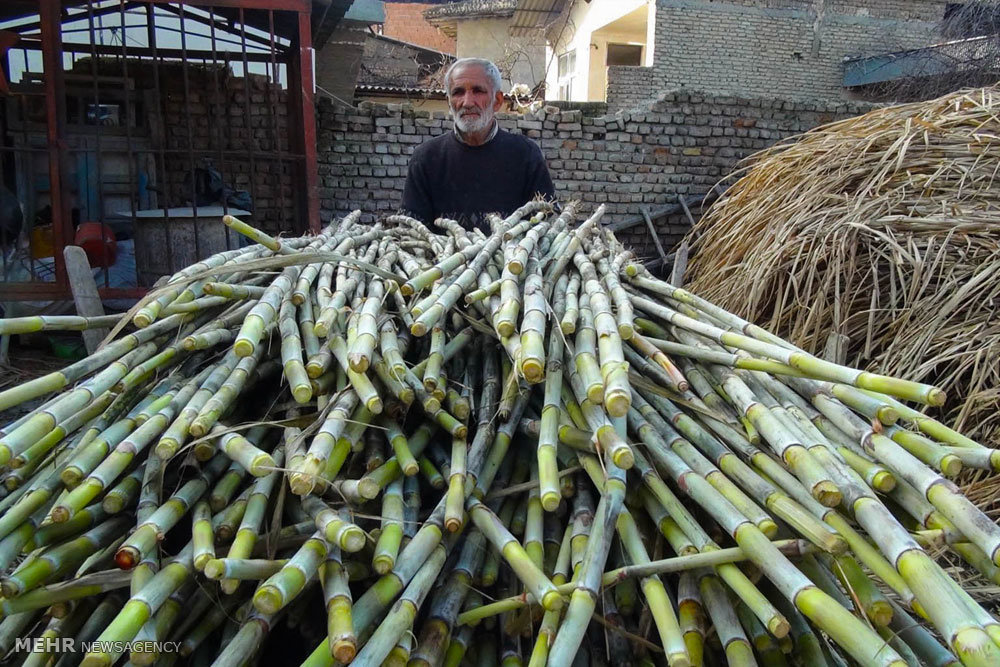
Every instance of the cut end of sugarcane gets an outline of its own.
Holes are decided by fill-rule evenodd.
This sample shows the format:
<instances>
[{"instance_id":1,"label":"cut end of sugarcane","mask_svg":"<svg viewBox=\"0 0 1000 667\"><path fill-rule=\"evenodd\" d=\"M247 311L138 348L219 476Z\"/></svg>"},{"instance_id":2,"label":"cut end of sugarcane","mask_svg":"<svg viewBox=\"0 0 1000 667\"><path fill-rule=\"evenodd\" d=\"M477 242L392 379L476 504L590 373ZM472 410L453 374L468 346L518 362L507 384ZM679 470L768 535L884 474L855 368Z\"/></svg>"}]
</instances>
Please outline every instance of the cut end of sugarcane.
<instances>
[{"instance_id":1,"label":"cut end of sugarcane","mask_svg":"<svg viewBox=\"0 0 1000 667\"><path fill-rule=\"evenodd\" d=\"M628 412L631 402L631 398L629 394L625 392L616 390L611 392L606 393L604 397L604 402L605 408L608 414L613 417L624 417Z\"/></svg>"},{"instance_id":2,"label":"cut end of sugarcane","mask_svg":"<svg viewBox=\"0 0 1000 667\"><path fill-rule=\"evenodd\" d=\"M459 531L463 525L463 521L461 517L447 517L444 522L444 526L448 532L454 533Z\"/></svg>"},{"instance_id":3,"label":"cut end of sugarcane","mask_svg":"<svg viewBox=\"0 0 1000 667\"><path fill-rule=\"evenodd\" d=\"M692 667L692 662L688 654L683 652L675 652L667 655L667 662L670 667Z\"/></svg>"},{"instance_id":4,"label":"cut end of sugarcane","mask_svg":"<svg viewBox=\"0 0 1000 667\"><path fill-rule=\"evenodd\" d=\"M0 581L0 593L2 593L4 597L8 599L13 598L19 595L21 591L21 586L14 580L9 577L3 577Z\"/></svg>"},{"instance_id":5,"label":"cut end of sugarcane","mask_svg":"<svg viewBox=\"0 0 1000 667\"><path fill-rule=\"evenodd\" d=\"M203 573L207 578L215 580L221 579L225 570L222 560L210 558L205 564L202 570Z\"/></svg>"},{"instance_id":6,"label":"cut end of sugarcane","mask_svg":"<svg viewBox=\"0 0 1000 667\"><path fill-rule=\"evenodd\" d=\"M896 486L897 482L895 477L889 472L884 470L876 473L875 474L872 479L871 486L876 490L883 493L887 493L893 490Z\"/></svg>"},{"instance_id":7,"label":"cut end of sugarcane","mask_svg":"<svg viewBox=\"0 0 1000 667\"><path fill-rule=\"evenodd\" d=\"M786 618L782 615L778 614L768 620L767 628L771 635L778 639L781 639L788 635L790 631L790 625Z\"/></svg>"},{"instance_id":8,"label":"cut end of sugarcane","mask_svg":"<svg viewBox=\"0 0 1000 667\"><path fill-rule=\"evenodd\" d=\"M253 605L260 613L267 614L275 614L284 604L283 594L274 585L262 584L253 595Z\"/></svg>"},{"instance_id":9,"label":"cut end of sugarcane","mask_svg":"<svg viewBox=\"0 0 1000 667\"><path fill-rule=\"evenodd\" d=\"M276 464L271 454L265 452L255 457L251 464L249 471L252 476L257 477L263 477L269 474L274 469Z\"/></svg>"},{"instance_id":10,"label":"cut end of sugarcane","mask_svg":"<svg viewBox=\"0 0 1000 667\"><path fill-rule=\"evenodd\" d=\"M893 425L897 423L899 419L899 414L897 410L890 406L881 406L876 411L876 416L879 421L880 422L885 425Z\"/></svg>"},{"instance_id":11,"label":"cut end of sugarcane","mask_svg":"<svg viewBox=\"0 0 1000 667\"><path fill-rule=\"evenodd\" d=\"M496 323L496 328L499 335L506 338L513 336L516 330L513 322L509 320L502 320Z\"/></svg>"},{"instance_id":12,"label":"cut end of sugarcane","mask_svg":"<svg viewBox=\"0 0 1000 667\"><path fill-rule=\"evenodd\" d=\"M421 337L427 334L428 330L428 326L419 320L415 320L411 326L410 329L411 334L418 337Z\"/></svg>"},{"instance_id":13,"label":"cut end of sugarcane","mask_svg":"<svg viewBox=\"0 0 1000 667\"><path fill-rule=\"evenodd\" d=\"M957 477L964 467L964 466L960 458L951 454L946 454L941 459L939 463L939 468L942 474L949 478L953 478Z\"/></svg>"},{"instance_id":14,"label":"cut end of sugarcane","mask_svg":"<svg viewBox=\"0 0 1000 667\"><path fill-rule=\"evenodd\" d=\"M556 512L561 501L561 494L555 492L549 491L541 494L541 502L543 509L547 512Z\"/></svg>"},{"instance_id":15,"label":"cut end of sugarcane","mask_svg":"<svg viewBox=\"0 0 1000 667\"><path fill-rule=\"evenodd\" d=\"M339 543L340 547L345 551L351 553L355 553L363 549L367 540L367 535L360 527L354 526L349 526L341 532Z\"/></svg>"},{"instance_id":16,"label":"cut end of sugarcane","mask_svg":"<svg viewBox=\"0 0 1000 667\"><path fill-rule=\"evenodd\" d=\"M602 383L596 383L596 382L587 387L587 397L590 402L596 405L602 405L604 401L604 387Z\"/></svg>"},{"instance_id":17,"label":"cut end of sugarcane","mask_svg":"<svg viewBox=\"0 0 1000 667\"><path fill-rule=\"evenodd\" d=\"M777 534L778 530L778 526L776 522L769 518L759 520L761 521L756 524L758 529L769 539L773 539Z\"/></svg>"},{"instance_id":18,"label":"cut end of sugarcane","mask_svg":"<svg viewBox=\"0 0 1000 667\"><path fill-rule=\"evenodd\" d=\"M116 514L122 511L124 508L123 498L109 495L104 498L102 502L102 509L108 514Z\"/></svg>"},{"instance_id":19,"label":"cut end of sugarcane","mask_svg":"<svg viewBox=\"0 0 1000 667\"><path fill-rule=\"evenodd\" d=\"M117 551L114 558L116 563L120 569L127 570L133 569L139 562L142 556L138 549L130 546L122 546Z\"/></svg>"},{"instance_id":20,"label":"cut end of sugarcane","mask_svg":"<svg viewBox=\"0 0 1000 667\"><path fill-rule=\"evenodd\" d=\"M632 468L635 462L634 455L630 447L626 445L616 449L612 455L612 459L616 466L624 470L628 470Z\"/></svg>"},{"instance_id":21,"label":"cut end of sugarcane","mask_svg":"<svg viewBox=\"0 0 1000 667\"><path fill-rule=\"evenodd\" d=\"M77 467L70 467L63 470L60 474L60 479L68 489L72 489L79 485L83 477L82 473ZM0 460L4 457L0 456ZM0 465L4 465L1 461Z\"/></svg>"},{"instance_id":22,"label":"cut end of sugarcane","mask_svg":"<svg viewBox=\"0 0 1000 667\"><path fill-rule=\"evenodd\" d=\"M315 485L315 479L313 475L300 472L295 472L289 478L289 486L291 491L296 495L304 496L312 492Z\"/></svg>"},{"instance_id":23,"label":"cut end of sugarcane","mask_svg":"<svg viewBox=\"0 0 1000 667\"><path fill-rule=\"evenodd\" d=\"M51 510L49 514L50 517L54 523L62 523L68 521L72 517L73 513L72 509L70 507L63 505L56 505Z\"/></svg>"},{"instance_id":24,"label":"cut end of sugarcane","mask_svg":"<svg viewBox=\"0 0 1000 667\"><path fill-rule=\"evenodd\" d=\"M384 404L380 397L374 396L366 401L365 407L374 415L377 415L382 413L384 409Z\"/></svg>"},{"instance_id":25,"label":"cut end of sugarcane","mask_svg":"<svg viewBox=\"0 0 1000 667\"><path fill-rule=\"evenodd\" d=\"M958 631L952 640L951 647L963 665L993 665L1000 664L1000 649L983 629L979 627L971 627Z\"/></svg>"},{"instance_id":26,"label":"cut end of sugarcane","mask_svg":"<svg viewBox=\"0 0 1000 667\"><path fill-rule=\"evenodd\" d=\"M620 323L618 326L619 337L620 336L622 340L630 340L634 335L635 331L634 326L630 323Z\"/></svg>"},{"instance_id":27,"label":"cut end of sugarcane","mask_svg":"<svg viewBox=\"0 0 1000 667\"><path fill-rule=\"evenodd\" d=\"M356 655L357 651L356 645L354 641L338 640L331 645L331 652L333 656L339 663L346 664L352 661Z\"/></svg>"},{"instance_id":28,"label":"cut end of sugarcane","mask_svg":"<svg viewBox=\"0 0 1000 667\"><path fill-rule=\"evenodd\" d=\"M312 399L313 393L312 386L308 384L301 384L292 388L291 392L295 401L299 404L306 404Z\"/></svg>"},{"instance_id":29,"label":"cut end of sugarcane","mask_svg":"<svg viewBox=\"0 0 1000 667\"><path fill-rule=\"evenodd\" d=\"M570 335L576 332L576 322L562 322L560 327L564 335Z\"/></svg>"},{"instance_id":30,"label":"cut end of sugarcane","mask_svg":"<svg viewBox=\"0 0 1000 667\"><path fill-rule=\"evenodd\" d=\"M395 560L394 559L384 555L378 555L373 558L372 564L374 571L380 575L388 574L393 568L395 564Z\"/></svg>"},{"instance_id":31,"label":"cut end of sugarcane","mask_svg":"<svg viewBox=\"0 0 1000 667\"><path fill-rule=\"evenodd\" d=\"M133 317L133 324L138 328L145 328L151 325L153 321L152 317L146 312L141 311Z\"/></svg>"},{"instance_id":32,"label":"cut end of sugarcane","mask_svg":"<svg viewBox=\"0 0 1000 667\"><path fill-rule=\"evenodd\" d=\"M872 602L865 611L871 621L876 625L882 627L888 627L893 617L893 611L889 603L883 600L878 600Z\"/></svg>"},{"instance_id":33,"label":"cut end of sugarcane","mask_svg":"<svg viewBox=\"0 0 1000 667\"><path fill-rule=\"evenodd\" d=\"M842 493L834 483L829 481L821 481L814 486L811 492L814 498L821 504L826 507L838 507L842 501Z\"/></svg>"},{"instance_id":34,"label":"cut end of sugarcane","mask_svg":"<svg viewBox=\"0 0 1000 667\"><path fill-rule=\"evenodd\" d=\"M544 360L532 357L526 358L522 356L521 363L521 372L526 381L531 384L537 384L543 382L545 377L544 368Z\"/></svg>"},{"instance_id":35,"label":"cut end of sugarcane","mask_svg":"<svg viewBox=\"0 0 1000 667\"><path fill-rule=\"evenodd\" d=\"M212 555L208 553L203 553L196 555L193 559L193 565L196 570L203 572L208 563L212 561L213 559Z\"/></svg>"},{"instance_id":36,"label":"cut end of sugarcane","mask_svg":"<svg viewBox=\"0 0 1000 667\"><path fill-rule=\"evenodd\" d=\"M564 599L557 591L552 590L543 595L542 606L548 611L560 611L564 605Z\"/></svg>"},{"instance_id":37,"label":"cut end of sugarcane","mask_svg":"<svg viewBox=\"0 0 1000 667\"><path fill-rule=\"evenodd\" d=\"M235 342L233 347L234 351L238 357L249 357L254 353L256 345L251 341L244 338L238 338Z\"/></svg>"},{"instance_id":38,"label":"cut end of sugarcane","mask_svg":"<svg viewBox=\"0 0 1000 667\"><path fill-rule=\"evenodd\" d=\"M928 404L935 407L939 407L945 404L947 399L947 395L945 391L935 387L930 389L927 395Z\"/></svg>"},{"instance_id":39,"label":"cut end of sugarcane","mask_svg":"<svg viewBox=\"0 0 1000 667\"><path fill-rule=\"evenodd\" d=\"M377 498L381 490L381 486L374 480L368 477L364 477L358 481L357 490L359 495L363 498L370 500Z\"/></svg>"},{"instance_id":40,"label":"cut end of sugarcane","mask_svg":"<svg viewBox=\"0 0 1000 667\"><path fill-rule=\"evenodd\" d=\"M173 439L164 438L158 442L154 450L157 457L158 457L164 461L169 461L175 454L179 448L179 443Z\"/></svg>"}]
</instances>

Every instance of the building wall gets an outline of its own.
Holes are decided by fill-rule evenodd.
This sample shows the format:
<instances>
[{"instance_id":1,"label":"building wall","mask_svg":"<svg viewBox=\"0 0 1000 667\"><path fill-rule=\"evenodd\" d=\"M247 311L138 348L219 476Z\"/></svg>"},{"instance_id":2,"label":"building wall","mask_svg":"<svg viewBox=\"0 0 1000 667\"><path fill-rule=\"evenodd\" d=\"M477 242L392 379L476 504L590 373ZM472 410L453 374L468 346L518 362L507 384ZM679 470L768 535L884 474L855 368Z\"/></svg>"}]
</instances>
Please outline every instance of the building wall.
<instances>
[{"instance_id":1,"label":"building wall","mask_svg":"<svg viewBox=\"0 0 1000 667\"><path fill-rule=\"evenodd\" d=\"M842 86L842 61L848 57L920 47L936 41L936 24L943 17L946 3L933 0L656 0L656 44L651 73L642 75L653 87L653 96L659 91L687 87L741 95L769 95L792 99L846 99L847 93ZM618 89L608 100L617 104L626 86L612 82L610 87Z\"/></svg>"},{"instance_id":2,"label":"building wall","mask_svg":"<svg viewBox=\"0 0 1000 667\"><path fill-rule=\"evenodd\" d=\"M456 54L456 41L434 26L427 22L423 15L425 10L438 6L438 3L408 2L386 2L384 6L385 12L385 20L382 30L383 34L390 37L451 54Z\"/></svg>"},{"instance_id":3,"label":"building wall","mask_svg":"<svg viewBox=\"0 0 1000 667\"><path fill-rule=\"evenodd\" d=\"M551 64L547 73L547 89L553 100L558 89L558 74L556 57L570 51L576 52L576 65L572 101L603 101L605 97L603 70L602 64L606 56L606 40L595 49L590 45L594 44L593 34L609 24L644 6L648 10L646 44L644 65L653 64L653 50L648 48L650 31L655 24L655 0L593 0L588 3L581 0L575 0L568 14L565 27L557 32L558 38L550 47Z\"/></svg>"},{"instance_id":4,"label":"building wall","mask_svg":"<svg viewBox=\"0 0 1000 667\"><path fill-rule=\"evenodd\" d=\"M509 33L511 18L478 18L457 21L457 47L456 54L458 58L473 57L488 59L496 63L504 74L505 93L512 85L522 83L532 87L545 78L545 44L543 35L511 37Z\"/></svg>"},{"instance_id":5,"label":"building wall","mask_svg":"<svg viewBox=\"0 0 1000 667\"><path fill-rule=\"evenodd\" d=\"M355 91L361 69L366 41L367 29L341 22L322 49L316 52L315 63L315 73L318 97L325 97L330 95L344 103L350 104L354 101Z\"/></svg>"},{"instance_id":6,"label":"building wall","mask_svg":"<svg viewBox=\"0 0 1000 667\"><path fill-rule=\"evenodd\" d=\"M867 111L870 107L853 103L794 103L771 98L740 98L677 91L666 94L643 109L611 115L589 116L579 109L561 109L549 105L535 113L523 115L500 114L502 128L522 134L537 142L545 155L560 200L581 199L589 212L601 202L607 206L606 222L619 221L638 214L642 204L653 209L675 203L679 195L705 193L732 170L741 159L780 140L816 126ZM338 108L324 101L318 108L320 197L323 221L361 208L367 221L394 212L399 207L410 155L418 144L451 128L444 114L413 110L407 106L388 108L381 105L361 105L357 110ZM645 257L656 253L644 224L618 234ZM688 227L682 219L672 218L657 229L666 247L676 244Z\"/></svg>"}]
</instances>

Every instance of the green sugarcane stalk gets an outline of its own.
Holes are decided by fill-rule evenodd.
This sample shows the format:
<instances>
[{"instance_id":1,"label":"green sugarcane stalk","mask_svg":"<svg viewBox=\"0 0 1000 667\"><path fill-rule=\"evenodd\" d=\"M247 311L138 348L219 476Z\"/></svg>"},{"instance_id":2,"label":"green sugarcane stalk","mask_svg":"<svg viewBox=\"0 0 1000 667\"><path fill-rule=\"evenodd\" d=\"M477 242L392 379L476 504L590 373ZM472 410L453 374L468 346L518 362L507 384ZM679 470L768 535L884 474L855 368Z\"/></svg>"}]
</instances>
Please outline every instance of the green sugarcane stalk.
<instances>
[{"instance_id":1,"label":"green sugarcane stalk","mask_svg":"<svg viewBox=\"0 0 1000 667\"><path fill-rule=\"evenodd\" d=\"M350 519L328 507L322 500L313 496L304 496L302 500L302 507L314 520L317 528L323 535L325 540L331 545L337 546L349 553L355 553L363 549L367 540L367 534L361 529L350 521Z\"/></svg>"},{"instance_id":2,"label":"green sugarcane stalk","mask_svg":"<svg viewBox=\"0 0 1000 667\"><path fill-rule=\"evenodd\" d=\"M109 642L125 642L135 637L144 623L149 620L172 594L189 580L192 574L192 548L190 542L169 564L162 569L137 593L133 595L115 618L98 637L98 641ZM106 651L93 651L86 654L81 664L87 667L111 666L118 656Z\"/></svg>"},{"instance_id":3,"label":"green sugarcane stalk","mask_svg":"<svg viewBox=\"0 0 1000 667\"><path fill-rule=\"evenodd\" d=\"M196 478L187 482L133 531L115 554L115 562L123 569L130 569L136 566L145 554L149 552L164 536L189 510L193 505L207 490L212 481L222 473L227 463L226 457L216 455L198 474Z\"/></svg>"},{"instance_id":4,"label":"green sugarcane stalk","mask_svg":"<svg viewBox=\"0 0 1000 667\"><path fill-rule=\"evenodd\" d=\"M279 572L270 577L258 587L253 596L253 605L260 614L272 615L284 608L299 595L318 573L320 564L327 558L328 546L322 531L317 531L289 560Z\"/></svg>"},{"instance_id":5,"label":"green sugarcane stalk","mask_svg":"<svg viewBox=\"0 0 1000 667\"><path fill-rule=\"evenodd\" d=\"M421 631L416 649L412 652L411 661L415 667L428 667L441 663L447 650L457 615L469 593L471 584L482 564L485 547L485 538L481 532L476 531L466 537L457 562L449 573L445 582L436 592L429 607L428 616Z\"/></svg>"},{"instance_id":6,"label":"green sugarcane stalk","mask_svg":"<svg viewBox=\"0 0 1000 667\"><path fill-rule=\"evenodd\" d=\"M27 560L12 572L0 578L0 590L6 598L15 598L64 574L77 566L88 556L110 543L129 523L125 517L114 517L88 530L74 539L46 550L36 557Z\"/></svg>"},{"instance_id":7,"label":"green sugarcane stalk","mask_svg":"<svg viewBox=\"0 0 1000 667\"><path fill-rule=\"evenodd\" d=\"M402 495L403 485L402 479L398 477L385 487L382 504L381 517L381 530L376 544L372 561L372 566L377 573L384 575L391 571L395 565L400 546L403 533L403 499Z\"/></svg>"},{"instance_id":8,"label":"green sugarcane stalk","mask_svg":"<svg viewBox=\"0 0 1000 667\"><path fill-rule=\"evenodd\" d=\"M355 635L359 639L366 635L371 624L384 613L388 606L413 578L422 565L432 557L443 560L447 552L444 544L441 544L444 507L443 498L404 549L391 572L379 578L352 606L352 618ZM302 667L317 667L321 665L333 665L333 659L328 639L324 639L304 662Z\"/></svg>"},{"instance_id":9,"label":"green sugarcane stalk","mask_svg":"<svg viewBox=\"0 0 1000 667\"><path fill-rule=\"evenodd\" d=\"M137 501L140 491L147 463L144 462L138 466L107 493L102 501L102 507L107 514L115 514L123 511Z\"/></svg>"}]
</instances>

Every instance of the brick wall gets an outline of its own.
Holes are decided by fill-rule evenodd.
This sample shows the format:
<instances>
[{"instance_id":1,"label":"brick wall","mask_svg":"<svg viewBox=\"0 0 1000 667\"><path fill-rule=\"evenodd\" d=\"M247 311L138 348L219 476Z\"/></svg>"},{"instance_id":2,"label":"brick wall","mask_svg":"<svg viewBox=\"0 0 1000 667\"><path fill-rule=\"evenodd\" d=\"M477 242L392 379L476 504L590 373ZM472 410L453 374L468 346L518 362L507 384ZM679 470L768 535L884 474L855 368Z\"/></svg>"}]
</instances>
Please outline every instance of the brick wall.
<instances>
[{"instance_id":1,"label":"brick wall","mask_svg":"<svg viewBox=\"0 0 1000 667\"><path fill-rule=\"evenodd\" d=\"M627 108L639 101L651 99L662 90L689 88L744 95L763 95L791 99L846 99L849 93L842 87L842 59L915 48L937 42L936 23L943 18L946 2L930 0L656 0L656 38L653 68L610 68L608 99L611 108ZM651 91L644 97L640 96L644 89Z\"/></svg>"},{"instance_id":2,"label":"brick wall","mask_svg":"<svg viewBox=\"0 0 1000 667\"><path fill-rule=\"evenodd\" d=\"M640 204L655 208L675 203L678 195L704 193L731 171L741 159L781 139L831 121L862 113L871 107L854 103L797 103L768 98L743 98L678 91L662 94L659 100L635 111L601 116L586 116L580 111L547 107L527 116L500 115L502 128L525 135L538 143L546 158L560 200L581 199L588 211L605 202L608 223L638 214ZM320 195L323 221L359 208L368 220L398 210L409 158L417 144L451 129L443 112L414 111L406 105L383 106L366 104L353 110L321 102L318 110ZM643 224L618 235L643 255L652 256L655 249ZM673 246L688 228L682 218L674 217L657 229L666 247Z\"/></svg>"},{"instance_id":3,"label":"brick wall","mask_svg":"<svg viewBox=\"0 0 1000 667\"><path fill-rule=\"evenodd\" d=\"M293 229L297 216L297 207L292 185L295 164L289 159L278 161L278 151L288 152L287 92L270 84L267 76L251 74L248 78L229 76L224 71L212 77L209 72L193 70L189 74L189 90L186 97L180 76L164 77L162 108L162 141L165 148L165 181L168 206L186 206L191 196L190 187L185 187L184 181L191 168L191 160L186 152L189 146L199 151L209 151L208 157L223 176L225 183L237 190L248 190L253 198L253 224L270 231ZM226 151L253 151L252 155L229 156L220 161L219 150ZM195 155L194 166L203 166L199 156Z\"/></svg>"},{"instance_id":4,"label":"brick wall","mask_svg":"<svg viewBox=\"0 0 1000 667\"><path fill-rule=\"evenodd\" d=\"M450 37L436 27L427 22L423 15L424 11L437 5L433 3L408 2L386 2L385 6L385 21L383 25L383 34L390 37L451 54L456 53L456 40Z\"/></svg>"}]
</instances>

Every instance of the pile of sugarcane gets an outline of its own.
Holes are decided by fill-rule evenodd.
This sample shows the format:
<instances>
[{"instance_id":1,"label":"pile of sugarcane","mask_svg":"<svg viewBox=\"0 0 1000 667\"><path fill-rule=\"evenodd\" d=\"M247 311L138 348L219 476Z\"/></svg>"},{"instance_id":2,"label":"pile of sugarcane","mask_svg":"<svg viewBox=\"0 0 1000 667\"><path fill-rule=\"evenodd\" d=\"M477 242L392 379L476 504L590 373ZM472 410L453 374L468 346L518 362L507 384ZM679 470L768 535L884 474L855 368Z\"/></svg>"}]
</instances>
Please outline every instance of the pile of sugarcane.
<instances>
[{"instance_id":1,"label":"pile of sugarcane","mask_svg":"<svg viewBox=\"0 0 1000 667\"><path fill-rule=\"evenodd\" d=\"M536 200L503 219L492 216L490 234L439 219L436 232L404 215L363 226L355 212L311 237L276 240L231 217L226 223L256 243L219 254L176 273L121 319L100 351L64 369L0 393L0 410L46 397L48 402L0 429L3 497L0 501L0 651L9 652L19 637L101 640L86 653L31 653L23 664L196 664L415 665L600 663L870 665L1000 665L1000 624L938 566L928 550L948 549L1000 584L1000 530L948 481L966 467L995 469L1000 456L907 404L941 406L946 396L933 386L851 369L817 358L691 293L653 278L600 224L602 207L582 222L573 203L560 210ZM0 322L6 333L106 325L110 322L37 317Z\"/></svg>"}]
</instances>

